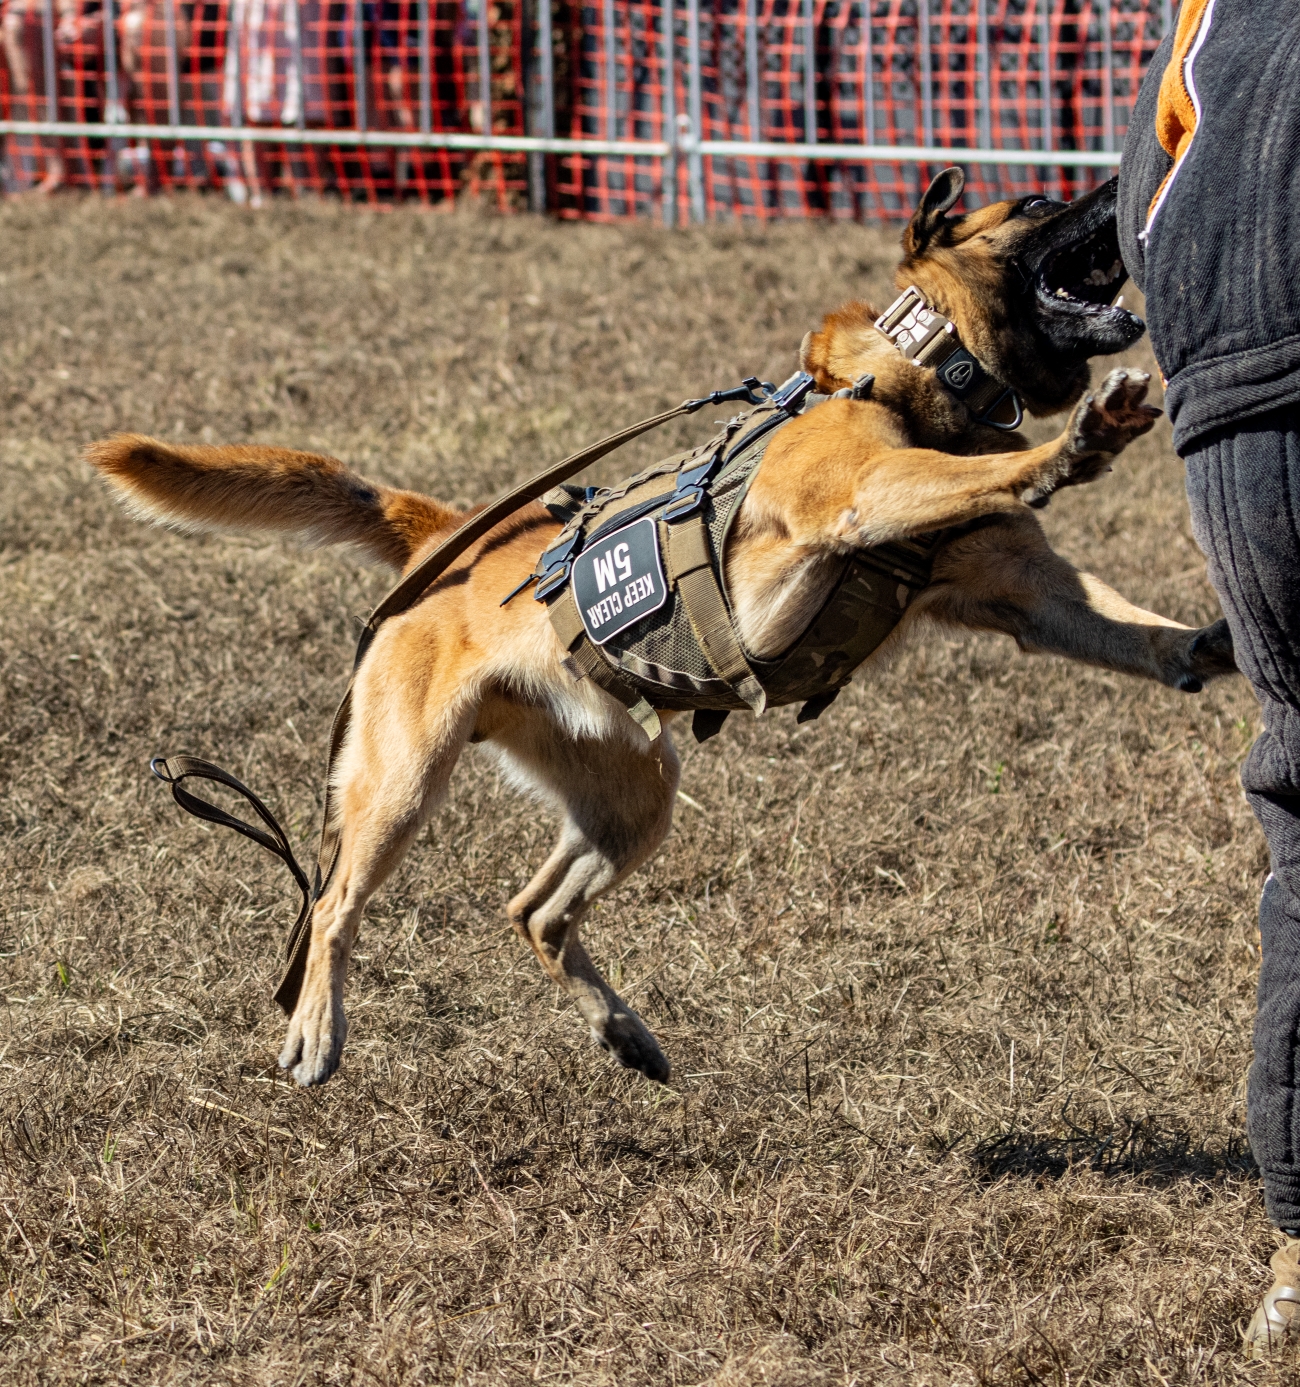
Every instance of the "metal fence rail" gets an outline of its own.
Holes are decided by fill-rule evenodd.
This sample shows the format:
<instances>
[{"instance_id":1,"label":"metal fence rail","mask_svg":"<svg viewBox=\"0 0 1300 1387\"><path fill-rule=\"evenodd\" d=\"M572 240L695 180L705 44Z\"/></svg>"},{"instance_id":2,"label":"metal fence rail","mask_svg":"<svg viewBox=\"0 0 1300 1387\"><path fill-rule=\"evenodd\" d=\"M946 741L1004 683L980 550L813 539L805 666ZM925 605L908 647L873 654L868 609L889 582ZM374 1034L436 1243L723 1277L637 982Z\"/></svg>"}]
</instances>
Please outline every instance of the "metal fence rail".
<instances>
[{"instance_id":1,"label":"metal fence rail","mask_svg":"<svg viewBox=\"0 0 1300 1387\"><path fill-rule=\"evenodd\" d=\"M6 0L0 115L7 191L71 184L111 192L207 187L253 203L273 193L332 195L350 200L447 202L466 192L591 220L653 215L666 221L825 215L858 219L905 214L930 166L956 161L970 166L969 203L1034 190L1073 196L1113 169L1142 76L1171 20L1171 0L597 0L248 0L59 0Z\"/></svg>"}]
</instances>

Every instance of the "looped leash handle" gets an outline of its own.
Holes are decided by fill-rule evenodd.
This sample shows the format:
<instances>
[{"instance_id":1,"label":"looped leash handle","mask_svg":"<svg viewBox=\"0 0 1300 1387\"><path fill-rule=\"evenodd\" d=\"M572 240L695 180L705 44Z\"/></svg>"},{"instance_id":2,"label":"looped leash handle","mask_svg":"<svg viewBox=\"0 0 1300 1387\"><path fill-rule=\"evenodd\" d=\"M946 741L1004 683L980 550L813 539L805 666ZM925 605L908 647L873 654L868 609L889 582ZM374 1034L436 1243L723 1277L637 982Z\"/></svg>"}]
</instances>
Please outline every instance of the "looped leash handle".
<instances>
[{"instance_id":1,"label":"looped leash handle","mask_svg":"<svg viewBox=\"0 0 1300 1387\"><path fill-rule=\"evenodd\" d=\"M274 998L290 1016L293 1012L300 990L306 959L306 945L309 939L308 926L316 897L283 829L272 812L259 797L233 775L211 762L187 755L154 758L149 761L150 772L170 787L177 805L195 817L230 829L250 839L282 861L292 874L301 896L298 917L289 935L285 970ZM191 778L211 781L233 791L246 800L265 826L265 831L185 789L184 782Z\"/></svg>"}]
</instances>

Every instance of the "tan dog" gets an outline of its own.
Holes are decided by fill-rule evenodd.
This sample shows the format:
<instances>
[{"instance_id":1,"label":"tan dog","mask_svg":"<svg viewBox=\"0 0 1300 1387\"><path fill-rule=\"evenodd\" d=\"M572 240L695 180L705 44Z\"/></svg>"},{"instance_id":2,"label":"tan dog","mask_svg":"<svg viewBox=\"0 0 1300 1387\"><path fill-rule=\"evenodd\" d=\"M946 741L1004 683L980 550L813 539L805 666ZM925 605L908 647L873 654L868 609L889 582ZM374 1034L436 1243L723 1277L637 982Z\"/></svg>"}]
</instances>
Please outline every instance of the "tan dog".
<instances>
[{"instance_id":1,"label":"tan dog","mask_svg":"<svg viewBox=\"0 0 1300 1387\"><path fill-rule=\"evenodd\" d=\"M579 923L593 902L649 857L669 832L679 764L667 731L653 746L612 696L570 673L544 607L525 595L501 607L559 530L547 509L533 502L474 547L410 609L383 625L355 680L352 728L337 762L334 799L343 835L337 869L315 908L305 978L279 1062L304 1086L324 1082L338 1066L347 1030L342 999L348 962L367 899L393 870L443 796L466 742L491 743L519 785L553 803L562 822L554 852L508 908L509 920L619 1062L663 1081L670 1066L650 1032L601 976L579 940ZM745 500L724 557L727 585L742 643L756 658L776 657L800 637L853 549L945 529L929 585L915 598L886 647L896 645L923 618L1012 635L1023 649L1049 651L1189 690L1234 667L1224 622L1197 633L1137 607L1052 552L1027 502L1099 476L1130 439L1149 430L1159 411L1144 404L1147 376L1118 370L1075 408L1061 437L1041 447L972 420L971 411L875 330L871 308L850 303L805 342L804 363L827 393L874 372L871 399L831 398L785 426L774 437ZM1038 199L1001 203L960 218L947 217L962 187L959 171L936 178L907 229L898 283L918 285L989 374L1020 392L1031 413L1052 414L1077 401L1087 385L1087 357L1127 346L1142 330L1141 321L1109 302L1124 278L1115 247L1112 186L1068 207ZM177 447L134 435L92 446L89 457L138 514L172 525L292 531L317 542L351 542L380 562L405 570L461 517L434 500L364 481L331 458L265 447Z\"/></svg>"}]
</instances>

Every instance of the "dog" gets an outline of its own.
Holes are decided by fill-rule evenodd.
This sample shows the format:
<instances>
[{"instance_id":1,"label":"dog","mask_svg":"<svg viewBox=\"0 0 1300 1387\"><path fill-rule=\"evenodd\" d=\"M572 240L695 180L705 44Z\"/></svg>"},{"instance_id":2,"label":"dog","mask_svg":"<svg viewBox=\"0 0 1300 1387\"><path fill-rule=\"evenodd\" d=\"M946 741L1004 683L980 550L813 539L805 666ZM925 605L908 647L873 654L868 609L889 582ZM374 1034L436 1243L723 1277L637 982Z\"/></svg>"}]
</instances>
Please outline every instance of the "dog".
<instances>
[{"instance_id":1,"label":"dog","mask_svg":"<svg viewBox=\"0 0 1300 1387\"><path fill-rule=\"evenodd\" d=\"M1118 369L1090 394L1088 358L1129 347L1145 326L1113 299L1125 278L1115 235L1113 182L1069 205L1032 196L950 216L964 185L959 169L947 169L931 183L905 230L897 285L916 287L991 379L1015 391L1035 417L1072 411L1060 437L1038 447L984 419L883 335L872 308L855 301L830 314L803 343L801 361L827 398L776 433L747 493L722 558L736 629L754 659L782 654L809 624L853 550L942 531L928 583L873 660L887 657L924 620L1010 635L1023 650L1050 652L1190 691L1235 668L1225 622L1196 631L1135 606L1052 551L1033 512L1059 488L1094 481L1161 413L1146 403L1147 375ZM366 901L396 866L445 794L453 767L469 741L495 748L515 785L553 804L561 823L553 852L507 909L508 919L618 1063L664 1082L670 1065L644 1021L612 990L583 947L578 928L590 905L648 859L668 835L680 769L669 731L652 742L608 693L574 674L542 604L526 599L504 604L560 530L546 506L531 502L472 547L408 610L384 624L355 677L351 728L337 758L332 793L342 840L335 871L313 911L304 980L279 1061L301 1086L321 1084L338 1069L346 1035L344 981ZM138 516L182 528L282 531L315 543L349 543L380 564L406 571L464 518L437 500L364 480L330 457L260 446L186 447L126 434L91 445L86 456ZM874 375L868 398L854 398L853 385Z\"/></svg>"}]
</instances>

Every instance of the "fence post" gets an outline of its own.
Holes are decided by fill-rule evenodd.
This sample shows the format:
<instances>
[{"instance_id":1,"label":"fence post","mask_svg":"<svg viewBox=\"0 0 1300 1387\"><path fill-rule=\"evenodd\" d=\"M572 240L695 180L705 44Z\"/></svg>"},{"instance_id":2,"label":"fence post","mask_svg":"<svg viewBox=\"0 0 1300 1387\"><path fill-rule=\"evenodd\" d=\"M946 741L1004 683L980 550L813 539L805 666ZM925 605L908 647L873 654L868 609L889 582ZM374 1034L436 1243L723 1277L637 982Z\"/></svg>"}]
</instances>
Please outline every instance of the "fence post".
<instances>
[{"instance_id":1,"label":"fence post","mask_svg":"<svg viewBox=\"0 0 1300 1387\"><path fill-rule=\"evenodd\" d=\"M868 146L876 144L874 88L873 7L874 0L862 0L863 18L863 119L864 141Z\"/></svg>"},{"instance_id":2,"label":"fence post","mask_svg":"<svg viewBox=\"0 0 1300 1387\"><path fill-rule=\"evenodd\" d=\"M48 121L55 122L58 118L58 94L54 39L54 17L53 0L43 0L42 16L43 63L47 96L46 104Z\"/></svg>"},{"instance_id":3,"label":"fence post","mask_svg":"<svg viewBox=\"0 0 1300 1387\"><path fill-rule=\"evenodd\" d=\"M617 44L615 10L613 0L603 0L602 9L604 100L604 116L605 138L611 141L617 139Z\"/></svg>"},{"instance_id":4,"label":"fence post","mask_svg":"<svg viewBox=\"0 0 1300 1387\"><path fill-rule=\"evenodd\" d=\"M181 121L179 82L179 66L175 17L175 0L164 0L165 33L166 51L165 56L169 114L171 125L179 125Z\"/></svg>"},{"instance_id":5,"label":"fence post","mask_svg":"<svg viewBox=\"0 0 1300 1387\"><path fill-rule=\"evenodd\" d=\"M482 133L490 136L493 130L491 91L490 33L489 26L489 0L477 0L477 50L480 104L482 115ZM360 0L353 1L359 4Z\"/></svg>"},{"instance_id":6,"label":"fence post","mask_svg":"<svg viewBox=\"0 0 1300 1387\"><path fill-rule=\"evenodd\" d=\"M983 83L983 100L978 103L977 143L984 148L992 148L992 111L995 85L991 65L987 4L987 0L977 0L977 65Z\"/></svg>"},{"instance_id":7,"label":"fence post","mask_svg":"<svg viewBox=\"0 0 1300 1387\"><path fill-rule=\"evenodd\" d=\"M1109 151L1115 149L1114 60L1111 21L1111 0L1094 0L1099 15L1102 45L1103 78L1103 148Z\"/></svg>"},{"instance_id":8,"label":"fence post","mask_svg":"<svg viewBox=\"0 0 1300 1387\"><path fill-rule=\"evenodd\" d=\"M429 0L417 0L419 86L419 128L422 133L430 133L432 128L431 111L431 41L429 11Z\"/></svg>"},{"instance_id":9,"label":"fence post","mask_svg":"<svg viewBox=\"0 0 1300 1387\"><path fill-rule=\"evenodd\" d=\"M747 120L750 141L760 141L762 137L758 36L759 0L746 0L746 25L745 36Z\"/></svg>"},{"instance_id":10,"label":"fence post","mask_svg":"<svg viewBox=\"0 0 1300 1387\"><path fill-rule=\"evenodd\" d=\"M527 133L546 137L553 133L546 128L546 89L545 76L548 65L545 52L550 40L550 0L532 0L537 9L531 35L532 43L525 37L524 71ZM530 209L538 214L546 211L546 155L535 151L527 155Z\"/></svg>"},{"instance_id":11,"label":"fence post","mask_svg":"<svg viewBox=\"0 0 1300 1387\"><path fill-rule=\"evenodd\" d=\"M125 114L120 102L118 83L115 19L115 0L104 0L102 12L106 77L107 109L105 113L105 123L120 123ZM110 194L115 190L117 178L117 163L121 142L110 138L105 145L107 160L105 193Z\"/></svg>"},{"instance_id":12,"label":"fence post","mask_svg":"<svg viewBox=\"0 0 1300 1387\"><path fill-rule=\"evenodd\" d=\"M917 0L919 63L923 145L934 146L933 90L932 85L932 56L929 5L929 0Z\"/></svg>"},{"instance_id":13,"label":"fence post","mask_svg":"<svg viewBox=\"0 0 1300 1387\"><path fill-rule=\"evenodd\" d=\"M669 152L661 163L661 195L664 226L675 227L677 216L677 176L678 172L677 151L678 145L675 100L675 0L660 0L661 32L663 59L662 119L663 137L669 147Z\"/></svg>"},{"instance_id":14,"label":"fence post","mask_svg":"<svg viewBox=\"0 0 1300 1387\"><path fill-rule=\"evenodd\" d=\"M805 142L811 144L817 143L816 90L816 35L815 0L802 0L805 7L803 44L804 50L804 110Z\"/></svg>"},{"instance_id":15,"label":"fence post","mask_svg":"<svg viewBox=\"0 0 1300 1387\"><path fill-rule=\"evenodd\" d=\"M297 87L297 112L296 127L301 130L305 128L305 79L302 42L302 10L300 0L291 0L293 19L291 54L294 67L294 76ZM171 5L175 0L167 0Z\"/></svg>"},{"instance_id":16,"label":"fence post","mask_svg":"<svg viewBox=\"0 0 1300 1387\"><path fill-rule=\"evenodd\" d=\"M368 130L367 101L366 43L364 23L364 5L361 0L352 0L353 16L353 56L355 108L357 128L362 131Z\"/></svg>"},{"instance_id":17,"label":"fence post","mask_svg":"<svg viewBox=\"0 0 1300 1387\"><path fill-rule=\"evenodd\" d=\"M1042 150L1049 151L1053 150L1052 105L1052 84L1051 13L1053 0L1042 0L1042 13L1040 33L1040 60L1042 111ZM1048 166L1044 166L1044 187L1050 190L1054 184L1048 172Z\"/></svg>"},{"instance_id":18,"label":"fence post","mask_svg":"<svg viewBox=\"0 0 1300 1387\"><path fill-rule=\"evenodd\" d=\"M555 137L554 60L551 0L539 0L539 33L540 55L542 136L549 139ZM547 203L547 156L538 156L543 175L541 183L542 200L540 210L545 210Z\"/></svg>"},{"instance_id":19,"label":"fence post","mask_svg":"<svg viewBox=\"0 0 1300 1387\"><path fill-rule=\"evenodd\" d=\"M688 152L688 175L692 220L703 223L706 213L702 156L698 148L702 135L702 89L699 0L688 0L689 124L691 143Z\"/></svg>"}]
</instances>

